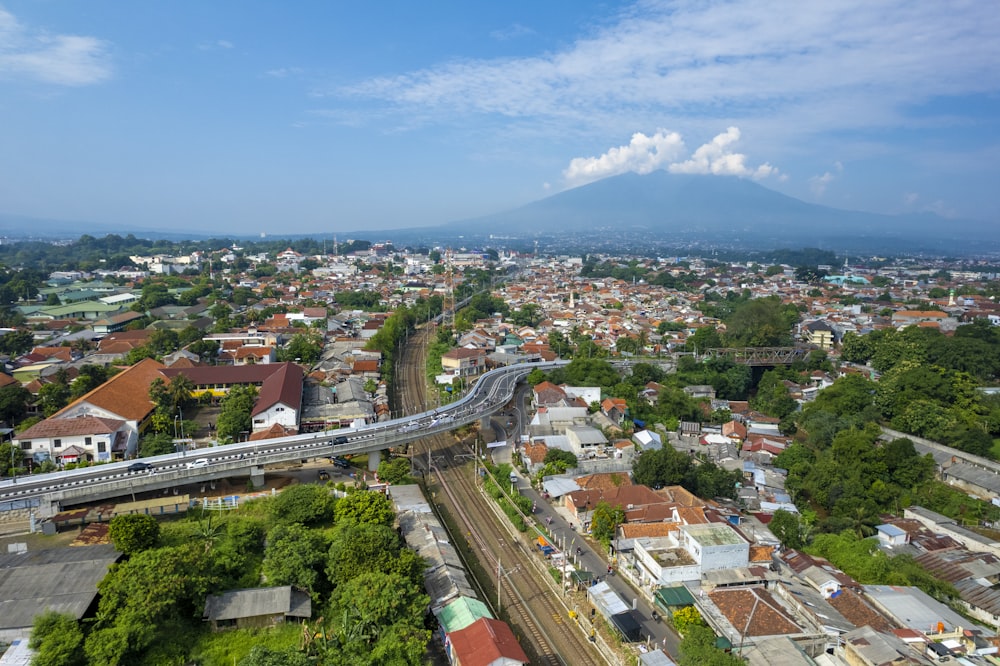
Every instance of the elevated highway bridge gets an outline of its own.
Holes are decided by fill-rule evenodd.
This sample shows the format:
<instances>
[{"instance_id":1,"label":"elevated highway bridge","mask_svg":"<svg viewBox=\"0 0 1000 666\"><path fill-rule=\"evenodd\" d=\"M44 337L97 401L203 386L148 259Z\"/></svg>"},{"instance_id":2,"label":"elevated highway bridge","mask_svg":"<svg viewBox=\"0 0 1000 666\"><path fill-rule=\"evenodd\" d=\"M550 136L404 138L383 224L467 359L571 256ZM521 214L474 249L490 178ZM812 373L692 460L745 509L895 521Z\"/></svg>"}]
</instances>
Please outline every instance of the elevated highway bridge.
<instances>
[{"instance_id":1,"label":"elevated highway bridge","mask_svg":"<svg viewBox=\"0 0 1000 666\"><path fill-rule=\"evenodd\" d=\"M256 485L263 483L264 467L269 464L286 463L313 458L368 453L370 469L376 469L381 451L408 443L426 436L449 431L499 411L513 396L516 385L534 368L548 369L565 365L566 360L546 363L530 363L499 368L483 374L464 397L450 404L414 415L355 428L341 429L225 445L181 453L141 459L154 467L147 471L129 471L130 461L97 465L79 469L0 481L0 509L32 507L39 518L49 517L69 506L146 491L167 489L229 477L249 475Z\"/></svg>"}]
</instances>

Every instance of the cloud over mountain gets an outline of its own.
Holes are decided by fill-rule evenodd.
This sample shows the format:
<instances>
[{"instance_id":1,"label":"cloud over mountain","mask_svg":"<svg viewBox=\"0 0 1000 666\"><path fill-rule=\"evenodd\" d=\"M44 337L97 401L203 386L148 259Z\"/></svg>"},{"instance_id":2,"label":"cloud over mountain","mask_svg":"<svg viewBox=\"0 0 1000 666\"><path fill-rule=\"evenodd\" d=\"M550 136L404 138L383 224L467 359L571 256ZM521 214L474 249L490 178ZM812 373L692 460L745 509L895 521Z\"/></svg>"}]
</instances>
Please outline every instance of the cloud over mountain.
<instances>
[{"instance_id":1,"label":"cloud over mountain","mask_svg":"<svg viewBox=\"0 0 1000 666\"><path fill-rule=\"evenodd\" d=\"M684 142L679 133L660 129L651 137L639 132L635 133L628 145L612 148L598 157L574 158L563 173L567 186L574 187L612 176L631 172L644 175L660 169L679 174L705 174L747 177L758 179L777 174L779 170L767 163L754 167L748 166L746 155L732 151L742 135L738 127L729 127L726 131L716 136L709 142L697 148L688 159L678 161L686 150Z\"/></svg>"}]
</instances>

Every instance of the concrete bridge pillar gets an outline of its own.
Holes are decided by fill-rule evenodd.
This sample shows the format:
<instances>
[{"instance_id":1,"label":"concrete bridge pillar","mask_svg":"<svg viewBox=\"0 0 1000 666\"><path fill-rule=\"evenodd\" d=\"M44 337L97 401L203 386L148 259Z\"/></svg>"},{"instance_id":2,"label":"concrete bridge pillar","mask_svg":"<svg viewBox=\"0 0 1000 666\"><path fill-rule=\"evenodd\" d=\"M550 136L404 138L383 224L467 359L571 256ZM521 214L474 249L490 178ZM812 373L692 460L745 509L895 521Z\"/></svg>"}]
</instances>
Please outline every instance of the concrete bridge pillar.
<instances>
[{"instance_id":1,"label":"concrete bridge pillar","mask_svg":"<svg viewBox=\"0 0 1000 666\"><path fill-rule=\"evenodd\" d=\"M263 487L265 482L264 475L264 469L263 465L255 465L251 467L250 476L250 480L254 488L258 488Z\"/></svg>"},{"instance_id":2,"label":"concrete bridge pillar","mask_svg":"<svg viewBox=\"0 0 1000 666\"><path fill-rule=\"evenodd\" d=\"M382 459L382 450L377 450L375 451L370 451L368 454L368 470L371 472L377 472L379 464Z\"/></svg>"}]
</instances>

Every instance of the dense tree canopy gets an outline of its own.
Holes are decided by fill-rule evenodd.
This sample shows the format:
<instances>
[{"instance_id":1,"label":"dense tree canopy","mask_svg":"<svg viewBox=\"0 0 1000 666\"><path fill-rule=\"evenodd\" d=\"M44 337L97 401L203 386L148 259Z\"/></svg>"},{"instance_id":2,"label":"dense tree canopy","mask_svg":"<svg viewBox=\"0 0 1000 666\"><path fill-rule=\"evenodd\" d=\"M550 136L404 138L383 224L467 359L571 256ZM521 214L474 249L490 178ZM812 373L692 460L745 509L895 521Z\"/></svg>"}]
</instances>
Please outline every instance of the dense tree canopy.
<instances>
[{"instance_id":1,"label":"dense tree canopy","mask_svg":"<svg viewBox=\"0 0 1000 666\"><path fill-rule=\"evenodd\" d=\"M643 451L633 467L634 482L656 488L671 485L680 485L700 497L706 498L723 497L735 497L737 484L742 478L740 473L727 471L710 462L697 461L687 454L680 452L669 446L665 446L660 449Z\"/></svg>"},{"instance_id":2,"label":"dense tree canopy","mask_svg":"<svg viewBox=\"0 0 1000 666\"><path fill-rule=\"evenodd\" d=\"M271 509L276 520L284 524L295 523L311 526L330 523L334 514L334 500L326 488L309 484L296 484L288 487L274 499L271 505Z\"/></svg>"},{"instance_id":3,"label":"dense tree canopy","mask_svg":"<svg viewBox=\"0 0 1000 666\"><path fill-rule=\"evenodd\" d=\"M130 555L152 548L157 545L160 535L160 527L155 517L144 514L123 514L114 517L109 524L109 537L117 550Z\"/></svg>"},{"instance_id":4,"label":"dense tree canopy","mask_svg":"<svg viewBox=\"0 0 1000 666\"><path fill-rule=\"evenodd\" d=\"M35 617L28 646L35 652L31 662L35 666L85 666L86 662L83 650L84 632L73 615L52 610L47 610Z\"/></svg>"}]
</instances>

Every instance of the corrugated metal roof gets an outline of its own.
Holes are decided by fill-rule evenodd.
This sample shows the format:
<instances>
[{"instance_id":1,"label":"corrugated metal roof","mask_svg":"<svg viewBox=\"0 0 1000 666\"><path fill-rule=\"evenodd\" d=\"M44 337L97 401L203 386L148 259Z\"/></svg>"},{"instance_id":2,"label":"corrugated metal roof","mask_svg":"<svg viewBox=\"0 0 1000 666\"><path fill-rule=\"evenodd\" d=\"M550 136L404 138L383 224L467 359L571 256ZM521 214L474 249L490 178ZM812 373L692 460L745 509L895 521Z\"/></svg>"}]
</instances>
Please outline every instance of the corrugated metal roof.
<instances>
[{"instance_id":1,"label":"corrugated metal roof","mask_svg":"<svg viewBox=\"0 0 1000 666\"><path fill-rule=\"evenodd\" d=\"M294 590L290 585L281 587L257 588L231 591L220 595L209 595L206 600L204 617L211 621L228 620L280 614L293 617L303 617L307 618L311 616L311 601L307 593Z\"/></svg>"},{"instance_id":2,"label":"corrugated metal roof","mask_svg":"<svg viewBox=\"0 0 1000 666\"><path fill-rule=\"evenodd\" d=\"M671 587L665 587L658 589L655 596L657 602L664 607L670 607L689 606L694 605L694 598L685 586L673 586Z\"/></svg>"},{"instance_id":3,"label":"corrugated metal roof","mask_svg":"<svg viewBox=\"0 0 1000 666\"><path fill-rule=\"evenodd\" d=\"M488 608L484 603L476 599L465 596L461 596L434 612L445 632L449 633L463 629L467 627L479 619L484 617L489 618L493 617Z\"/></svg>"},{"instance_id":4,"label":"corrugated metal roof","mask_svg":"<svg viewBox=\"0 0 1000 666\"><path fill-rule=\"evenodd\" d=\"M100 545L46 550L0 555L0 629L11 629L31 627L36 615L46 609L69 613L81 619L97 595L97 584L106 574L109 566L121 556L111 545Z\"/></svg>"}]
</instances>

